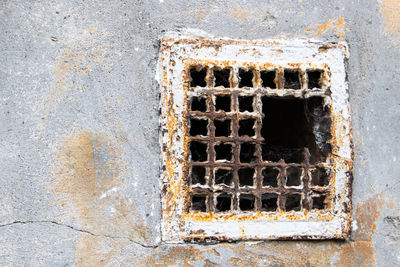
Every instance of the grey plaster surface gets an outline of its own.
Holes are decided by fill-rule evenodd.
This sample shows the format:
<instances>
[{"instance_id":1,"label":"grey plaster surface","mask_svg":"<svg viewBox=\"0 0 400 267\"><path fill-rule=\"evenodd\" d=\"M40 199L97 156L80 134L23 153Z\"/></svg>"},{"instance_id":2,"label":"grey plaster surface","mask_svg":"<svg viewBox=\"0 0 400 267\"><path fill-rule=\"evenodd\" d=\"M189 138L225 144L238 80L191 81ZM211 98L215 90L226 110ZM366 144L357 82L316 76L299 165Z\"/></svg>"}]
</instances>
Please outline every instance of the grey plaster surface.
<instances>
[{"instance_id":1,"label":"grey plaster surface","mask_svg":"<svg viewBox=\"0 0 400 267\"><path fill-rule=\"evenodd\" d=\"M159 0L155 1L0 1L0 266L134 265L181 265L189 263L199 266L206 264L236 265L245 264L281 264L342 265L340 251L345 245L327 241L320 243L294 242L268 242L255 248L250 244L243 245L243 252L237 251L243 244L227 244L204 246L183 245L177 246L160 244L160 204L159 171L160 153L158 137L159 88L155 78L160 38L166 31L178 31L190 28L202 30L214 36L238 39L287 38L302 37L333 41L338 40L342 32L350 48L350 57L347 65L355 150L353 196L355 225L353 237L354 251L350 253L362 266L374 261L379 266L400 266L400 228L399 224L400 178L400 89L400 32L386 31L385 14L381 9L382 2L369 0L359 1L200 1ZM355 212L364 205L378 207L369 209L372 220L364 223L377 225L368 235L356 234L365 227ZM327 262L295 254L296 247L306 248L304 254L336 248ZM315 25L326 24L331 19L331 24L318 37ZM339 18L345 19L343 28L334 28ZM362 257L363 250L374 259ZM280 253L286 247L294 253Z\"/></svg>"}]
</instances>

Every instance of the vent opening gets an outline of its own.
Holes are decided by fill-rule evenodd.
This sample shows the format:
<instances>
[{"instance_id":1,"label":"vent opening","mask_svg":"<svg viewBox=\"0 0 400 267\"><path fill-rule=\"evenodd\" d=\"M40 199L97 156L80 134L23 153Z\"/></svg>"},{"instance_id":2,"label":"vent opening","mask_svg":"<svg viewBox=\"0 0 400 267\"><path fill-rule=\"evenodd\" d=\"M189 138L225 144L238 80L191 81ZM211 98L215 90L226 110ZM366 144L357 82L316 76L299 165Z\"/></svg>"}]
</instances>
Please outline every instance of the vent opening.
<instances>
[{"instance_id":1,"label":"vent opening","mask_svg":"<svg viewBox=\"0 0 400 267\"><path fill-rule=\"evenodd\" d=\"M253 96L240 96L238 97L239 105L239 111L242 112L248 111L249 112L253 112Z\"/></svg>"},{"instance_id":2,"label":"vent opening","mask_svg":"<svg viewBox=\"0 0 400 267\"><path fill-rule=\"evenodd\" d=\"M193 195L191 200L192 206L191 204L191 208L193 211L197 211L206 212L207 208L206 207L206 198L207 198L205 194L199 194L197 195Z\"/></svg>"},{"instance_id":3,"label":"vent opening","mask_svg":"<svg viewBox=\"0 0 400 267\"><path fill-rule=\"evenodd\" d=\"M284 74L284 80L285 80L284 84L284 88L287 89L296 89L296 90L301 88L300 79L300 74L298 70L285 69Z\"/></svg>"},{"instance_id":4,"label":"vent opening","mask_svg":"<svg viewBox=\"0 0 400 267\"><path fill-rule=\"evenodd\" d=\"M278 169L273 167L267 167L262 170L262 174L263 180L262 185L265 186L277 187L278 185L278 179L279 173L280 173Z\"/></svg>"},{"instance_id":5,"label":"vent opening","mask_svg":"<svg viewBox=\"0 0 400 267\"><path fill-rule=\"evenodd\" d=\"M232 146L231 144L221 143L214 146L215 153L215 159L218 160L224 160L231 161L232 157Z\"/></svg>"},{"instance_id":6,"label":"vent opening","mask_svg":"<svg viewBox=\"0 0 400 267\"><path fill-rule=\"evenodd\" d=\"M206 174L206 170L204 167L200 166L193 166L191 170L191 184L199 184L204 185L206 182L205 176Z\"/></svg>"},{"instance_id":7,"label":"vent opening","mask_svg":"<svg viewBox=\"0 0 400 267\"><path fill-rule=\"evenodd\" d=\"M216 211L218 212L222 212L231 210L231 202L232 196L229 194L224 193L217 196L216 201L217 199L216 207Z\"/></svg>"},{"instance_id":8,"label":"vent opening","mask_svg":"<svg viewBox=\"0 0 400 267\"><path fill-rule=\"evenodd\" d=\"M255 129L254 131L255 124L255 120L253 119L246 119L244 120L240 120L239 123L239 136L254 136L255 134Z\"/></svg>"},{"instance_id":9,"label":"vent opening","mask_svg":"<svg viewBox=\"0 0 400 267\"><path fill-rule=\"evenodd\" d=\"M238 170L239 182L239 186L243 187L244 186L253 186L254 182L254 180L253 182L255 170L252 168L242 168Z\"/></svg>"},{"instance_id":10,"label":"vent opening","mask_svg":"<svg viewBox=\"0 0 400 267\"><path fill-rule=\"evenodd\" d=\"M287 195L285 198L285 210L288 211L300 211L301 207L301 195L297 194L292 194L294 195Z\"/></svg>"},{"instance_id":11,"label":"vent opening","mask_svg":"<svg viewBox=\"0 0 400 267\"><path fill-rule=\"evenodd\" d=\"M255 202L255 196L251 194L240 194L239 199L239 206L240 210L245 211L250 211L254 210Z\"/></svg>"},{"instance_id":12,"label":"vent opening","mask_svg":"<svg viewBox=\"0 0 400 267\"><path fill-rule=\"evenodd\" d=\"M199 135L206 136L207 136L208 120L204 119L199 119L194 118L190 119L190 135L193 136Z\"/></svg>"},{"instance_id":13,"label":"vent opening","mask_svg":"<svg viewBox=\"0 0 400 267\"><path fill-rule=\"evenodd\" d=\"M191 79L190 86L193 87L199 86L202 87L206 87L207 83L206 82L207 69L206 68L202 68L194 67L190 69L190 75Z\"/></svg>"},{"instance_id":14,"label":"vent opening","mask_svg":"<svg viewBox=\"0 0 400 267\"><path fill-rule=\"evenodd\" d=\"M232 184L233 178L233 171L230 169L217 169L215 173L215 184L217 185L226 184L224 185L229 186Z\"/></svg>"},{"instance_id":15,"label":"vent opening","mask_svg":"<svg viewBox=\"0 0 400 267\"><path fill-rule=\"evenodd\" d=\"M254 75L252 70L251 69L249 70L239 69L239 86L240 88L245 87L253 87L253 75Z\"/></svg>"},{"instance_id":16,"label":"vent opening","mask_svg":"<svg viewBox=\"0 0 400 267\"><path fill-rule=\"evenodd\" d=\"M267 88L276 89L275 79L276 75L276 72L274 71L262 71L260 72L262 83L262 87Z\"/></svg>"},{"instance_id":17,"label":"vent opening","mask_svg":"<svg viewBox=\"0 0 400 267\"><path fill-rule=\"evenodd\" d=\"M215 131L215 136L218 137L229 137L231 133L231 120L229 119L223 120L219 120L215 119L214 121Z\"/></svg>"},{"instance_id":18,"label":"vent opening","mask_svg":"<svg viewBox=\"0 0 400 267\"><path fill-rule=\"evenodd\" d=\"M231 97L228 95L217 95L215 98L215 110L218 111L223 111L227 112L231 111Z\"/></svg>"},{"instance_id":19,"label":"vent opening","mask_svg":"<svg viewBox=\"0 0 400 267\"><path fill-rule=\"evenodd\" d=\"M191 110L194 111L198 111L205 112L207 111L206 98L204 97L192 97L191 106Z\"/></svg>"},{"instance_id":20,"label":"vent opening","mask_svg":"<svg viewBox=\"0 0 400 267\"><path fill-rule=\"evenodd\" d=\"M269 193L267 194L263 194L262 197L262 205L261 209L262 211L271 212L276 211L278 206L277 207L278 195L273 193Z\"/></svg>"},{"instance_id":21,"label":"vent opening","mask_svg":"<svg viewBox=\"0 0 400 267\"><path fill-rule=\"evenodd\" d=\"M317 88L321 88L321 83L322 71L318 70L311 70L307 71L308 84L308 88L310 89Z\"/></svg>"},{"instance_id":22,"label":"vent opening","mask_svg":"<svg viewBox=\"0 0 400 267\"><path fill-rule=\"evenodd\" d=\"M230 87L229 76L230 78L230 69L228 68L220 70L217 69L214 69L215 84L215 88L216 87L220 86L228 88Z\"/></svg>"}]
</instances>

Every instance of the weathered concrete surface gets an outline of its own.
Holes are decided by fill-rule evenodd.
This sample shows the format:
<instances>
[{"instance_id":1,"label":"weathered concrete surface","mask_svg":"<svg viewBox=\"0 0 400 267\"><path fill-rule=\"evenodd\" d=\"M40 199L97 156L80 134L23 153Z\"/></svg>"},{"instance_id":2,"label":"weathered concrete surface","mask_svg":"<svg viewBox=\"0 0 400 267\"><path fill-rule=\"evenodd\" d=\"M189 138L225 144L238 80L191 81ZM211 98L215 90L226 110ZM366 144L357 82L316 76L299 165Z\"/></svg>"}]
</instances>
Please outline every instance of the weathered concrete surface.
<instances>
[{"instance_id":1,"label":"weathered concrete surface","mask_svg":"<svg viewBox=\"0 0 400 267\"><path fill-rule=\"evenodd\" d=\"M397 87L400 82L400 32L399 3L390 0L338 1L197 1L160 0L154 1L3 1L0 5L0 126L0 266L127 265L248 265L379 266L400 265L400 163L400 91ZM245 243L210 245L160 245L160 211L158 121L159 89L155 79L159 37L165 31L185 29L196 28L218 37L253 39L280 37L312 37L330 41L344 38L350 45L348 72L353 124L355 153L353 194L354 210L354 231L350 241Z\"/></svg>"}]
</instances>

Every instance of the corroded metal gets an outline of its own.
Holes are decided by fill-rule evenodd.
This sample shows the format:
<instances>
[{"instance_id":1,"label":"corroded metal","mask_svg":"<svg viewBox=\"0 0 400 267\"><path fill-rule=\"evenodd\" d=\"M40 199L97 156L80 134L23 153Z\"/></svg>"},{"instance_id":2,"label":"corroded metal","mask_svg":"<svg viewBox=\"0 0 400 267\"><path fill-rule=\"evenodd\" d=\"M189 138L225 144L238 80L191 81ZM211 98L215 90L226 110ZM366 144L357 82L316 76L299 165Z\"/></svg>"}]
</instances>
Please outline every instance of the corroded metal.
<instances>
[{"instance_id":1,"label":"corroded metal","mask_svg":"<svg viewBox=\"0 0 400 267\"><path fill-rule=\"evenodd\" d=\"M296 46L286 41L262 41L256 42L232 40L199 40L176 36L162 39L159 76L162 91L161 100L161 125L163 205L163 240L169 242L182 242L186 240L218 240L299 239L344 238L349 232L351 205L350 199L352 166L351 129L344 64L347 54L346 44L324 44L316 42L295 41ZM262 96L301 98L320 97L324 99L324 106L330 110L332 151L325 161L317 164L309 164L309 150L303 150L303 161L299 163L271 162L262 160L260 144L264 141L261 135L262 120L263 116L261 102ZM215 187L213 183L214 167L229 167L233 169L234 187ZM207 142L210 148L208 152L209 160L205 162L194 162L190 161L189 143L194 140ZM209 118L208 136L189 136L188 122L190 117ZM296 187L284 187L285 171L288 166L302 167L304 171L302 186ZM281 171L278 187L261 187L261 169L265 167L278 167ZM328 186L316 186L310 184L310 170L316 167L330 168L332 174ZM233 146L233 162L215 161L213 144L217 142L230 142ZM188 182L190 166L206 166L209 171L206 185L192 185ZM233 194L233 209L226 212L215 212L214 195L221 192L229 192ZM256 169L255 186L239 188L237 169L246 166ZM256 163L240 163L239 158L240 142L253 142L256 146ZM189 70L194 66L207 67L206 87L191 87ZM212 103L216 94L229 94L233 96L233 109L229 112L216 112ZM218 137L214 135L215 128L213 118L229 118L232 122L232 137ZM304 196L301 211L285 211L283 197L287 194L297 192ZM254 211L239 211L237 194L241 192L253 192L256 197ZM261 197L262 193L277 193L279 197L277 210L273 212L261 212ZM238 118L252 118L256 120L254 137L238 136ZM208 195L207 212L194 211L190 209L190 196L194 193L204 193ZM229 88L215 87L212 70L230 68ZM249 69L253 71L253 88L238 88L237 68ZM299 72L300 89L285 89L284 69L295 69ZM253 112L238 113L237 95L247 95L256 97ZM208 100L210 109L206 112L190 111L190 97L202 95ZM306 70L322 70L321 88L307 88ZM276 71L275 81L276 89L262 87L260 70ZM319 210L311 209L311 199L314 193L329 195L326 208Z\"/></svg>"}]
</instances>

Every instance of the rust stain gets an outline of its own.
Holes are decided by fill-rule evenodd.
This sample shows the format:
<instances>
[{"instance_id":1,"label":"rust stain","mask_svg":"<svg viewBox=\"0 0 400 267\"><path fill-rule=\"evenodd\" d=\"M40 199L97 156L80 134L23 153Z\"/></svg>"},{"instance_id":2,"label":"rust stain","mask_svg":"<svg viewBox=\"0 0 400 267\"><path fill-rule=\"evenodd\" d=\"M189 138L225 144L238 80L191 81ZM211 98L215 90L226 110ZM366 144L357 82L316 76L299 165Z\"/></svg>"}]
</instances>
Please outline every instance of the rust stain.
<instances>
[{"instance_id":1,"label":"rust stain","mask_svg":"<svg viewBox=\"0 0 400 267\"><path fill-rule=\"evenodd\" d=\"M140 242L146 241L150 231L144 224L143 219L135 216L135 209L132 199L125 195L123 191L125 180L121 173L124 165L119 158L121 151L118 145L112 143L107 136L93 133L88 131L79 131L63 138L63 142L55 156L55 163L53 167L54 180L49 189L53 192L58 203L63 209L63 216L78 220L81 228L99 235L122 237ZM84 261L92 254L96 244L91 244L90 235L82 234L76 249L76 262Z\"/></svg>"},{"instance_id":2,"label":"rust stain","mask_svg":"<svg viewBox=\"0 0 400 267\"><path fill-rule=\"evenodd\" d=\"M316 37L324 34L330 30L334 31L336 36L342 38L340 39L344 39L345 35L345 31L344 26L345 22L343 17L339 17L336 19L331 19L326 22L322 24L317 24L308 26L304 31L310 34L314 37Z\"/></svg>"},{"instance_id":3,"label":"rust stain","mask_svg":"<svg viewBox=\"0 0 400 267\"><path fill-rule=\"evenodd\" d=\"M387 33L397 35L399 34L400 26L400 2L397 0L383 0L378 2L380 2L380 11L382 15L384 24L385 24L385 33Z\"/></svg>"}]
</instances>

